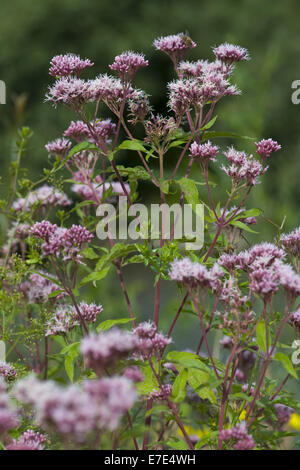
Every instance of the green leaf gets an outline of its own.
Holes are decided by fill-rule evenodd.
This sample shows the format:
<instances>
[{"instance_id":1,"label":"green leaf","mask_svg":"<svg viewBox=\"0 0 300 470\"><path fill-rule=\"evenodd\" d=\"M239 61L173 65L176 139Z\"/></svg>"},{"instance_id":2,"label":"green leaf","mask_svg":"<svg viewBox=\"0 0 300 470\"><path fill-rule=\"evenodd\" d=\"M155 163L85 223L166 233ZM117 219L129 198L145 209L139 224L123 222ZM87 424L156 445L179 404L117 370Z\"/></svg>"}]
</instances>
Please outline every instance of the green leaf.
<instances>
[{"instance_id":1,"label":"green leaf","mask_svg":"<svg viewBox=\"0 0 300 470\"><path fill-rule=\"evenodd\" d=\"M173 385L172 392L172 398L175 403L178 403L184 400L186 393L186 386L188 375L188 373L186 369L182 369L176 378Z\"/></svg>"},{"instance_id":2,"label":"green leaf","mask_svg":"<svg viewBox=\"0 0 300 470\"><path fill-rule=\"evenodd\" d=\"M262 212L262 210L258 208L251 208L253 209L246 210L242 212L239 212L238 217L246 218L247 217L255 217L259 216Z\"/></svg>"},{"instance_id":3,"label":"green leaf","mask_svg":"<svg viewBox=\"0 0 300 470\"><path fill-rule=\"evenodd\" d=\"M98 259L99 257L100 256L96 254L94 250L90 247L89 247L84 250L83 251L82 253L85 258L93 260L94 259Z\"/></svg>"},{"instance_id":4,"label":"green leaf","mask_svg":"<svg viewBox=\"0 0 300 470\"><path fill-rule=\"evenodd\" d=\"M277 352L275 356L274 355L274 360L281 362L284 367L288 373L294 377L294 378L298 379L298 378L297 374L289 357L282 353L278 352Z\"/></svg>"},{"instance_id":5,"label":"green leaf","mask_svg":"<svg viewBox=\"0 0 300 470\"><path fill-rule=\"evenodd\" d=\"M216 121L218 116L216 116L212 118L206 125L201 128L201 130L204 130L209 129L214 125Z\"/></svg>"},{"instance_id":6,"label":"green leaf","mask_svg":"<svg viewBox=\"0 0 300 470\"><path fill-rule=\"evenodd\" d=\"M101 258L97 264L96 268L97 270L101 270L104 265L106 265L111 262L120 257L124 257L132 252L137 251L137 244L132 244L116 243L110 251L110 252L105 255Z\"/></svg>"},{"instance_id":7,"label":"green leaf","mask_svg":"<svg viewBox=\"0 0 300 470\"><path fill-rule=\"evenodd\" d=\"M180 178L182 179L176 181L180 186L181 190L183 191L186 199L188 203L192 204L196 204L199 203L198 192L197 186L193 180L186 178Z\"/></svg>"},{"instance_id":8,"label":"green leaf","mask_svg":"<svg viewBox=\"0 0 300 470\"><path fill-rule=\"evenodd\" d=\"M102 151L96 145L90 142L86 141L82 142L81 142L73 147L68 154L62 161L59 167L60 168L62 168L67 161L73 156L78 153L84 150L93 150Z\"/></svg>"},{"instance_id":9,"label":"green leaf","mask_svg":"<svg viewBox=\"0 0 300 470\"><path fill-rule=\"evenodd\" d=\"M142 141L140 141L136 139L132 140L126 140L121 143L117 148L116 150L134 150L138 151L147 152L147 151L143 145Z\"/></svg>"},{"instance_id":10,"label":"green leaf","mask_svg":"<svg viewBox=\"0 0 300 470\"><path fill-rule=\"evenodd\" d=\"M126 177L143 180L149 180L152 178L151 177L146 170L142 166L130 167L125 167L122 165L117 165L117 168L119 172L122 177ZM112 167L109 167L107 171L113 171Z\"/></svg>"},{"instance_id":11,"label":"green leaf","mask_svg":"<svg viewBox=\"0 0 300 470\"><path fill-rule=\"evenodd\" d=\"M99 271L95 271L89 274L89 275L82 279L81 283L80 281L80 286L90 282L95 282L101 280L106 277L110 269L110 266L108 266Z\"/></svg>"},{"instance_id":12,"label":"green leaf","mask_svg":"<svg viewBox=\"0 0 300 470\"><path fill-rule=\"evenodd\" d=\"M140 367L144 378L143 382L139 382L137 385L137 389L140 394L144 395L148 395L154 390L159 390L159 385L155 376L150 366L149 365L145 365Z\"/></svg>"},{"instance_id":13,"label":"green leaf","mask_svg":"<svg viewBox=\"0 0 300 470\"><path fill-rule=\"evenodd\" d=\"M206 131L202 139L203 140L207 140L215 138L236 138L250 140L255 140L255 138L246 136L243 136L236 133L228 132L224 132L208 131L207 133Z\"/></svg>"},{"instance_id":14,"label":"green leaf","mask_svg":"<svg viewBox=\"0 0 300 470\"><path fill-rule=\"evenodd\" d=\"M168 440L166 444L170 447L177 450L189 450L189 448L186 442L182 440L174 438Z\"/></svg>"},{"instance_id":15,"label":"green leaf","mask_svg":"<svg viewBox=\"0 0 300 470\"><path fill-rule=\"evenodd\" d=\"M170 143L170 146L169 144L168 149L175 147L177 147L181 146L181 145L186 143L186 140L181 139L177 139L179 140L176 140Z\"/></svg>"},{"instance_id":16,"label":"green leaf","mask_svg":"<svg viewBox=\"0 0 300 470\"><path fill-rule=\"evenodd\" d=\"M188 372L188 381L190 385L195 391L202 399L208 399L211 403L216 404L216 397L211 386L204 386L209 384L210 380L210 374L201 370L191 368Z\"/></svg>"},{"instance_id":17,"label":"green leaf","mask_svg":"<svg viewBox=\"0 0 300 470\"><path fill-rule=\"evenodd\" d=\"M255 231L251 229L244 223L238 220L232 220L234 221L230 222L230 225L236 226L241 229L251 233L257 234L258 232Z\"/></svg>"},{"instance_id":18,"label":"green leaf","mask_svg":"<svg viewBox=\"0 0 300 470\"><path fill-rule=\"evenodd\" d=\"M265 323L263 319L262 321L260 321L256 328L257 343L261 350L265 353L266 353L266 332ZM270 335L269 333L269 344L271 344L271 340Z\"/></svg>"},{"instance_id":19,"label":"green leaf","mask_svg":"<svg viewBox=\"0 0 300 470\"><path fill-rule=\"evenodd\" d=\"M74 376L74 362L77 357L78 357L79 353L79 346L80 344L81 343L77 342L72 344L65 347L61 352L62 354L66 354L64 363L66 372L71 382L73 382Z\"/></svg>"},{"instance_id":20,"label":"green leaf","mask_svg":"<svg viewBox=\"0 0 300 470\"><path fill-rule=\"evenodd\" d=\"M106 331L112 328L113 326L121 324L125 324L133 321L135 319L133 318L121 318L123 319L106 320L99 324L96 329L98 331L96 332L102 331Z\"/></svg>"},{"instance_id":21,"label":"green leaf","mask_svg":"<svg viewBox=\"0 0 300 470\"><path fill-rule=\"evenodd\" d=\"M168 353L167 357L167 361L169 362L173 362L182 366L185 368L193 368L202 370L206 372L210 373L210 368L205 364L204 364L199 356L193 353L188 352L176 351L172 351Z\"/></svg>"},{"instance_id":22,"label":"green leaf","mask_svg":"<svg viewBox=\"0 0 300 470\"><path fill-rule=\"evenodd\" d=\"M167 180L162 182L161 181L161 185L160 187L161 191L165 194L168 194L169 192L169 186L170 182Z\"/></svg>"}]
</instances>

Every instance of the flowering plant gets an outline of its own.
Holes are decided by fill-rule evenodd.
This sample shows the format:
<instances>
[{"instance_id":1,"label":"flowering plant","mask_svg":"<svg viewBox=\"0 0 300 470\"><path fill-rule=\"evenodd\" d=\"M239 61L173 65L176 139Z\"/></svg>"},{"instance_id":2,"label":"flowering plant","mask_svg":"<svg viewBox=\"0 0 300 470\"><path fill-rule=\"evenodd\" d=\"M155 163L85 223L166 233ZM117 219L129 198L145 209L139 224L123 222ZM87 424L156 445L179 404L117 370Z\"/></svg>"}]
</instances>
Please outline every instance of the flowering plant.
<instances>
[{"instance_id":1,"label":"flowering plant","mask_svg":"<svg viewBox=\"0 0 300 470\"><path fill-rule=\"evenodd\" d=\"M282 333L288 328L300 330L300 264L300 228L289 234L282 234L279 226L274 241L245 246L245 235L252 230L262 210L245 207L250 193L263 177L273 156L282 147L271 138L252 143L253 155L232 147L221 150L214 139L243 139L233 134L211 130L216 121L215 108L221 99L241 93L231 80L236 62L249 60L247 49L226 43L213 49L214 60L185 61L185 54L197 44L184 33L155 39L154 47L168 55L174 65L175 79L167 85L169 115L155 115L148 95L133 85L135 73L150 65L144 55L128 51L116 57L110 67L113 75L102 74L92 80L81 76L95 64L70 53L52 58L49 73L55 79L45 98L56 107L66 105L74 114L74 119L60 137L45 146L50 158L50 166L36 183L20 177L21 161L32 133L28 128L21 129L17 143L18 157L12 168L12 190L1 206L9 226L1 257L1 336L8 353L0 365L0 438L2 447L7 450L74 449L235 449L242 450L279 448L292 433L288 423L297 427L300 404L285 387L290 378L297 378L297 359L292 361L293 345L282 343ZM108 201L116 206L118 219L121 215L116 196L123 196L129 209L142 198L139 183L152 184L162 203L162 221L158 242L149 237L140 242L116 241L108 229L106 242L96 237L96 208L103 208ZM173 236L178 220L174 218L172 229L166 234L164 209L175 193L181 207L185 201L193 206L203 202L205 206L204 244L192 253ZM143 264L154 273L154 317L145 319L133 306L123 273L126 265ZM100 292L111 269L115 269L128 309L128 316L102 320L107 305L85 301L88 286ZM178 319L185 315L195 330L199 345L192 351L188 340L183 351L171 341ZM178 284L181 298L174 315L161 319L161 293L166 283ZM226 174L229 182L222 202L217 202L209 176L212 167ZM136 153L141 163L133 167L125 167L116 163L123 150ZM166 171L166 161L170 154L175 155L171 172ZM102 109L110 112L110 118L101 119ZM166 331L161 331L162 320L170 323ZM196 166L198 177L192 180L191 172ZM186 176L177 178L183 167ZM270 376L273 365L278 365L275 372ZM137 220L137 235L142 229Z\"/></svg>"}]
</instances>

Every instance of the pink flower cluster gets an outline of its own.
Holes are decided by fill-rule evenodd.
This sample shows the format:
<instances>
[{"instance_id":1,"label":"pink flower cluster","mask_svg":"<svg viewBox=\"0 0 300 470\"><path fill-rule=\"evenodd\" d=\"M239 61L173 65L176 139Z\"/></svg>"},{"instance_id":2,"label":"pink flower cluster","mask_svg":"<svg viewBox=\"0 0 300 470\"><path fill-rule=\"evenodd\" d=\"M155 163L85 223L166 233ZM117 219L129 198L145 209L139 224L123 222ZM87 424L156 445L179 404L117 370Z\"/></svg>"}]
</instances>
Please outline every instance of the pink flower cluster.
<instances>
[{"instance_id":1,"label":"pink flower cluster","mask_svg":"<svg viewBox=\"0 0 300 470\"><path fill-rule=\"evenodd\" d=\"M256 152L264 159L266 159L270 157L271 153L275 152L281 149L281 145L280 145L275 141L270 138L268 139L264 139L260 141L255 143L255 144L257 148Z\"/></svg>"},{"instance_id":2,"label":"pink flower cluster","mask_svg":"<svg viewBox=\"0 0 300 470\"><path fill-rule=\"evenodd\" d=\"M144 359L148 358L154 355L157 357L159 357L168 345L172 342L171 338L166 337L160 331L159 333L156 326L152 321L140 323L133 331L134 335L137 339L138 344L137 351L136 355L141 358Z\"/></svg>"},{"instance_id":3,"label":"pink flower cluster","mask_svg":"<svg viewBox=\"0 0 300 470\"><path fill-rule=\"evenodd\" d=\"M45 145L46 150L48 151L49 155L58 156L62 159L67 155L70 150L72 146L72 142L67 139L61 138L56 139L56 140L49 142Z\"/></svg>"},{"instance_id":4,"label":"pink flower cluster","mask_svg":"<svg viewBox=\"0 0 300 470\"><path fill-rule=\"evenodd\" d=\"M236 269L240 269L244 270L248 273L249 277L250 290L266 298L277 292L280 284L287 294L293 298L297 297L300 293L300 276L295 272L291 266L283 262L285 256L285 252L274 244L268 243L262 243L254 246L249 250L240 252L238 255L234 254L228 254L221 256L219 263L231 273Z\"/></svg>"},{"instance_id":5,"label":"pink flower cluster","mask_svg":"<svg viewBox=\"0 0 300 470\"><path fill-rule=\"evenodd\" d=\"M17 373L15 367L10 364L6 363L7 362L0 361L0 377L2 377L8 382L15 380Z\"/></svg>"},{"instance_id":6,"label":"pink flower cluster","mask_svg":"<svg viewBox=\"0 0 300 470\"><path fill-rule=\"evenodd\" d=\"M80 316L76 308L76 307L67 305L58 306L53 315L47 322L47 329L45 334L46 336L62 334L66 334L75 327L80 325L82 319L88 323L95 323L99 314L103 311L103 306L92 303L93 304L88 304L81 302L78 307L80 312Z\"/></svg>"},{"instance_id":7,"label":"pink flower cluster","mask_svg":"<svg viewBox=\"0 0 300 470\"><path fill-rule=\"evenodd\" d=\"M36 222L31 230L32 235L44 241L41 245L41 251L44 256L57 256L62 253L64 260L78 258L78 254L85 244L90 243L93 237L93 236L85 227L78 225L73 225L70 229L60 227L47 221Z\"/></svg>"},{"instance_id":8,"label":"pink flower cluster","mask_svg":"<svg viewBox=\"0 0 300 470\"><path fill-rule=\"evenodd\" d=\"M235 442L233 446L234 450L252 450L256 445L251 435L248 434L245 421L238 424L234 427L229 429L222 430L220 436L222 441L229 442L232 438Z\"/></svg>"},{"instance_id":9,"label":"pink flower cluster","mask_svg":"<svg viewBox=\"0 0 300 470\"><path fill-rule=\"evenodd\" d=\"M199 60L194 62L188 61L182 61L179 65L179 70L181 74L188 77L201 78L203 79L205 77L215 73L224 73L224 67L222 62L218 61L210 62L206 60Z\"/></svg>"},{"instance_id":10,"label":"pink flower cluster","mask_svg":"<svg viewBox=\"0 0 300 470\"><path fill-rule=\"evenodd\" d=\"M282 426L288 423L291 417L292 412L293 414L293 409L285 405L278 403L277 402L274 406L276 414L277 414L278 422L279 426Z\"/></svg>"},{"instance_id":11,"label":"pink flower cluster","mask_svg":"<svg viewBox=\"0 0 300 470\"><path fill-rule=\"evenodd\" d=\"M90 367L97 371L102 371L104 367L117 361L121 358L133 353L138 347L139 343L137 337L131 333L126 331L124 332L118 329L113 329L106 332L101 332L98 334L92 334L84 338L81 343L81 351L87 362Z\"/></svg>"},{"instance_id":12,"label":"pink flower cluster","mask_svg":"<svg viewBox=\"0 0 300 470\"><path fill-rule=\"evenodd\" d=\"M30 192L26 198L20 198L13 203L12 208L16 211L29 211L33 207L43 206L41 207L49 206L59 206L57 205L65 206L70 205L72 202L64 193L53 187L46 185L44 185L34 191Z\"/></svg>"},{"instance_id":13,"label":"pink flower cluster","mask_svg":"<svg viewBox=\"0 0 300 470\"><path fill-rule=\"evenodd\" d=\"M224 275L223 271L217 263L210 269L200 263L194 262L187 258L182 259L173 261L171 264L171 268L169 272L171 279L183 284L189 287L193 288L200 287L206 289L211 289L215 290L220 287L220 283L219 279Z\"/></svg>"},{"instance_id":14,"label":"pink flower cluster","mask_svg":"<svg viewBox=\"0 0 300 470\"><path fill-rule=\"evenodd\" d=\"M74 139L76 142L80 142L84 140L88 140L97 144L99 140L107 141L110 136L114 135L116 128L116 124L112 123L111 119L106 119L104 120L97 120L89 125L80 120L75 122L73 120L68 128L64 133L64 136Z\"/></svg>"},{"instance_id":15,"label":"pink flower cluster","mask_svg":"<svg viewBox=\"0 0 300 470\"><path fill-rule=\"evenodd\" d=\"M233 45L228 43L224 43L214 48L213 49L214 54L217 59L225 62L226 63L230 64L234 62L238 62L244 60L249 60L250 58L247 49L241 47L236 45Z\"/></svg>"},{"instance_id":16,"label":"pink flower cluster","mask_svg":"<svg viewBox=\"0 0 300 470\"><path fill-rule=\"evenodd\" d=\"M135 91L131 86L124 87L124 86L120 78L116 78L106 74L102 74L97 77L89 82L89 87L90 99L94 101L102 101L114 112L119 112L120 106L123 100L126 99L126 100L133 99L139 92Z\"/></svg>"},{"instance_id":17,"label":"pink flower cluster","mask_svg":"<svg viewBox=\"0 0 300 470\"><path fill-rule=\"evenodd\" d=\"M252 186L258 184L258 177L262 175L267 171L268 167L263 167L261 163L258 160L254 159L252 155L248 155L244 152L238 151L232 147L223 153L227 159L230 163L230 166L226 167L223 164L222 168L225 172L232 180L234 184L246 183L247 185Z\"/></svg>"},{"instance_id":18,"label":"pink flower cluster","mask_svg":"<svg viewBox=\"0 0 300 470\"><path fill-rule=\"evenodd\" d=\"M295 327L298 330L300 330L300 309L299 309L294 312L290 314L290 321L291 325Z\"/></svg>"},{"instance_id":19,"label":"pink flower cluster","mask_svg":"<svg viewBox=\"0 0 300 470\"><path fill-rule=\"evenodd\" d=\"M151 114L150 118L146 120L144 124L145 126L145 130L146 134L145 141L153 144L159 146L160 142L166 140L177 128L174 118L166 118L160 115L155 115Z\"/></svg>"},{"instance_id":20,"label":"pink flower cluster","mask_svg":"<svg viewBox=\"0 0 300 470\"><path fill-rule=\"evenodd\" d=\"M78 55L72 54L67 54L63 55L58 55L52 58L50 65L49 74L55 77L61 77L68 76L73 74L78 75L85 69L94 65L89 59L81 59Z\"/></svg>"},{"instance_id":21,"label":"pink flower cluster","mask_svg":"<svg viewBox=\"0 0 300 470\"><path fill-rule=\"evenodd\" d=\"M280 237L280 243L283 248L289 253L295 256L300 256L300 226L289 234L282 234Z\"/></svg>"},{"instance_id":22,"label":"pink flower cluster","mask_svg":"<svg viewBox=\"0 0 300 470\"><path fill-rule=\"evenodd\" d=\"M109 198L113 197L117 195L125 195L122 186L119 182L103 182L102 178L98 174L93 181L89 172L77 172L73 175L73 179L79 182L71 186L72 191L74 192L84 199L94 201L97 203L101 203L105 193L109 193ZM124 186L128 194L130 194L130 185L124 182Z\"/></svg>"},{"instance_id":23,"label":"pink flower cluster","mask_svg":"<svg viewBox=\"0 0 300 470\"><path fill-rule=\"evenodd\" d=\"M0 436L12 429L18 425L17 414L15 409L11 401L8 396L7 391L7 387L2 377L0 377Z\"/></svg>"},{"instance_id":24,"label":"pink flower cluster","mask_svg":"<svg viewBox=\"0 0 300 470\"><path fill-rule=\"evenodd\" d=\"M170 384L163 384L161 388L158 390L155 389L150 392L149 397L150 398L151 398L155 401L160 401L164 400L172 394L172 385Z\"/></svg>"},{"instance_id":25,"label":"pink flower cluster","mask_svg":"<svg viewBox=\"0 0 300 470\"><path fill-rule=\"evenodd\" d=\"M138 366L130 366L123 370L123 376L127 378L133 382L141 382L144 380L144 376Z\"/></svg>"},{"instance_id":26,"label":"pink flower cluster","mask_svg":"<svg viewBox=\"0 0 300 470\"><path fill-rule=\"evenodd\" d=\"M55 82L53 86L49 87L49 91L46 95L46 101L52 102L55 106L61 103L69 106L77 111L81 109L83 105L87 103L94 98L93 91L90 86L90 83L79 78L69 76L60 78Z\"/></svg>"},{"instance_id":27,"label":"pink flower cluster","mask_svg":"<svg viewBox=\"0 0 300 470\"><path fill-rule=\"evenodd\" d=\"M110 430L116 429L123 414L133 406L136 398L136 393L131 381L123 377L115 376L98 380L89 380L84 382L82 386L74 385L62 388L51 381L40 381L33 376L29 376L18 382L14 388L14 395L20 402L33 408L35 420L43 429L60 434L78 442L83 442L90 436L93 431Z\"/></svg>"},{"instance_id":28,"label":"pink flower cluster","mask_svg":"<svg viewBox=\"0 0 300 470\"><path fill-rule=\"evenodd\" d=\"M20 285L20 289L24 295L26 295L29 303L44 303L48 301L51 294L59 289L59 284L56 284L47 278L47 273L41 272L41 274L35 273L30 276L29 281L26 281ZM67 294L63 293L56 294L58 295L53 300L58 300Z\"/></svg>"},{"instance_id":29,"label":"pink flower cluster","mask_svg":"<svg viewBox=\"0 0 300 470\"><path fill-rule=\"evenodd\" d=\"M17 440L14 439L10 444L6 446L6 450L14 451L19 450L23 451L24 450L32 450L30 451L43 450L44 448L44 444L47 439L45 435L38 432L32 431L34 430L29 429L22 434Z\"/></svg>"},{"instance_id":30,"label":"pink flower cluster","mask_svg":"<svg viewBox=\"0 0 300 470\"><path fill-rule=\"evenodd\" d=\"M192 107L198 112L206 103L212 100L216 102L223 97L229 95L235 95L239 94L238 89L227 80L222 73L215 73L199 78L181 78L168 84L169 94L169 105L176 115L180 116Z\"/></svg>"},{"instance_id":31,"label":"pink flower cluster","mask_svg":"<svg viewBox=\"0 0 300 470\"><path fill-rule=\"evenodd\" d=\"M216 157L219 151L219 147L214 145L209 141L203 144L198 144L196 141L191 144L190 149L190 155L195 158L200 159L198 160L203 169L207 168L207 165L208 161L216 161Z\"/></svg>"},{"instance_id":32,"label":"pink flower cluster","mask_svg":"<svg viewBox=\"0 0 300 470\"><path fill-rule=\"evenodd\" d=\"M114 62L109 67L118 73L122 80L131 80L133 76L139 68L148 66L148 62L143 54L135 53L131 51L127 51L115 57Z\"/></svg>"},{"instance_id":33,"label":"pink flower cluster","mask_svg":"<svg viewBox=\"0 0 300 470\"><path fill-rule=\"evenodd\" d=\"M134 90L134 93L131 93L127 103L128 105L130 117L129 122L135 124L139 121L143 122L146 116L150 113L152 109L149 101L149 97L144 91L140 90Z\"/></svg>"},{"instance_id":34,"label":"pink flower cluster","mask_svg":"<svg viewBox=\"0 0 300 470\"><path fill-rule=\"evenodd\" d=\"M181 60L185 52L189 49L196 47L196 43L189 37L183 33L179 33L179 34L162 37L158 38L154 40L153 44L156 49L164 52L168 54L172 58L178 58Z\"/></svg>"}]
</instances>

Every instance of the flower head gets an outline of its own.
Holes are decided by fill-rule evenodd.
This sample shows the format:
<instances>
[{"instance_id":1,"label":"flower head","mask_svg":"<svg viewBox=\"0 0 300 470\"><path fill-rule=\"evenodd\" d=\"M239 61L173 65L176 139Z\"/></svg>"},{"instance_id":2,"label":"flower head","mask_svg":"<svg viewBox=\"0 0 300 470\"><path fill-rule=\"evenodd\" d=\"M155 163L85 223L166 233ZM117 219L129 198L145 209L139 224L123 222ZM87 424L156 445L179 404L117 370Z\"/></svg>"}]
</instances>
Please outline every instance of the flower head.
<instances>
[{"instance_id":1,"label":"flower head","mask_svg":"<svg viewBox=\"0 0 300 470\"><path fill-rule=\"evenodd\" d=\"M118 73L122 80L131 80L133 76L139 68L148 66L148 62L143 54L135 53L131 51L127 51L115 57L114 62L109 67Z\"/></svg>"},{"instance_id":2,"label":"flower head","mask_svg":"<svg viewBox=\"0 0 300 470\"><path fill-rule=\"evenodd\" d=\"M244 60L249 60L250 58L247 49L241 47L236 45L233 45L228 43L224 43L214 48L213 49L214 54L217 59L227 63L230 64L234 62L238 62Z\"/></svg>"},{"instance_id":3,"label":"flower head","mask_svg":"<svg viewBox=\"0 0 300 470\"><path fill-rule=\"evenodd\" d=\"M154 47L158 50L162 51L166 53L173 59L177 59L182 60L184 53L189 49L196 47L196 43L189 37L183 33L179 33L179 34L162 37L155 39L153 43Z\"/></svg>"},{"instance_id":4,"label":"flower head","mask_svg":"<svg viewBox=\"0 0 300 470\"><path fill-rule=\"evenodd\" d=\"M199 287L204 288L209 288L214 290L219 287L219 278L223 276L224 274L223 270L221 269L219 265L215 264L210 270L205 266L200 263L193 262L188 258L184 258L180 260L176 260L171 263L171 268L169 272L169 276L174 280L187 286L193 288Z\"/></svg>"},{"instance_id":5,"label":"flower head","mask_svg":"<svg viewBox=\"0 0 300 470\"><path fill-rule=\"evenodd\" d=\"M63 159L67 154L70 150L72 146L72 142L67 139L61 138L63 139L59 138L55 140L47 143L45 146L46 149L50 155L58 156Z\"/></svg>"},{"instance_id":6,"label":"flower head","mask_svg":"<svg viewBox=\"0 0 300 470\"><path fill-rule=\"evenodd\" d=\"M199 159L199 162L202 162L205 166L209 160L212 161L216 161L216 157L219 151L219 147L214 145L209 141L203 144L198 144L196 141L191 144L190 149L190 155Z\"/></svg>"},{"instance_id":7,"label":"flower head","mask_svg":"<svg viewBox=\"0 0 300 470\"><path fill-rule=\"evenodd\" d=\"M51 60L50 65L49 74L56 77L61 77L68 76L74 74L78 76L83 70L94 65L89 59L81 59L78 55L72 54L67 54L63 55L57 55Z\"/></svg>"},{"instance_id":8,"label":"flower head","mask_svg":"<svg viewBox=\"0 0 300 470\"><path fill-rule=\"evenodd\" d=\"M275 141L270 138L268 139L264 139L258 142L254 142L257 148L256 153L260 155L263 159L265 159L269 158L272 152L275 152L281 149L281 145L280 145Z\"/></svg>"},{"instance_id":9,"label":"flower head","mask_svg":"<svg viewBox=\"0 0 300 470\"><path fill-rule=\"evenodd\" d=\"M247 185L252 186L258 184L258 177L263 174L267 171L268 167L263 167L261 163L254 159L252 155L248 155L244 152L238 151L231 147L224 154L227 159L230 163L229 167L222 166L222 168L225 172L232 180L235 184L239 184L242 182L246 182Z\"/></svg>"},{"instance_id":10,"label":"flower head","mask_svg":"<svg viewBox=\"0 0 300 470\"><path fill-rule=\"evenodd\" d=\"M8 382L14 381L17 375L17 372L14 366L8 363L0 361L0 377L2 377Z\"/></svg>"},{"instance_id":11,"label":"flower head","mask_svg":"<svg viewBox=\"0 0 300 470\"><path fill-rule=\"evenodd\" d=\"M13 442L6 446L6 450L44 450L44 444L47 439L45 435L38 432L32 431L34 430L29 429L22 434L16 441L14 438Z\"/></svg>"},{"instance_id":12,"label":"flower head","mask_svg":"<svg viewBox=\"0 0 300 470\"><path fill-rule=\"evenodd\" d=\"M36 190L29 193L26 198L20 198L13 202L12 208L17 212L20 211L29 211L32 207L61 206L69 206L72 202L64 193L56 188L46 185L44 185Z\"/></svg>"},{"instance_id":13,"label":"flower head","mask_svg":"<svg viewBox=\"0 0 300 470\"><path fill-rule=\"evenodd\" d=\"M280 237L280 245L289 253L295 256L300 256L300 227L288 234L282 234Z\"/></svg>"},{"instance_id":14,"label":"flower head","mask_svg":"<svg viewBox=\"0 0 300 470\"><path fill-rule=\"evenodd\" d=\"M100 332L98 335L92 334L84 338L81 343L81 351L83 355L87 360L87 364L95 370L98 371L102 370L106 365L111 364L123 357L125 357L137 350L138 344L137 338L131 332L124 332L118 329L113 329L106 332Z\"/></svg>"},{"instance_id":15,"label":"flower head","mask_svg":"<svg viewBox=\"0 0 300 470\"><path fill-rule=\"evenodd\" d=\"M52 87L50 87L47 95L46 96L46 101L51 101L55 106L60 103L65 104L76 110L80 109L84 103L85 104L93 98L93 94L90 88L90 83L79 78L69 77L63 77L57 80Z\"/></svg>"}]
</instances>

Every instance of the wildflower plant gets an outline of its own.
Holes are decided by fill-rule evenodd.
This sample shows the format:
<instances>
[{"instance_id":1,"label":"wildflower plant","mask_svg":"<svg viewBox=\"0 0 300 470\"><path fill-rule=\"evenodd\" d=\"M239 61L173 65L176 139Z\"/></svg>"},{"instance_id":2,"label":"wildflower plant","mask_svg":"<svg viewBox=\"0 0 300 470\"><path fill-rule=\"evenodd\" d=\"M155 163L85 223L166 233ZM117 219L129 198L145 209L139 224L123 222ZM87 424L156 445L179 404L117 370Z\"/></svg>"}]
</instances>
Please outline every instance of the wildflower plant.
<instances>
[{"instance_id":1,"label":"wildflower plant","mask_svg":"<svg viewBox=\"0 0 300 470\"><path fill-rule=\"evenodd\" d=\"M236 63L249 60L248 50L228 43L213 48L213 60L186 61L186 56L197 44L184 33L155 39L154 46L158 53L167 53L174 66L174 78L166 85L168 108L164 116L156 113L146 92L135 87L135 73L152 66L143 54L127 51L117 56L109 66L112 75L104 72L94 78L84 78L93 71L93 61L72 54L58 55L51 60L49 72L52 81L45 99L59 111L62 105L73 111L73 119L56 139L46 144L45 159L49 164L39 182L32 182L23 176L21 165L32 132L27 128L20 129L17 144L17 158L12 167L12 186L7 198L0 206L9 226L2 246L0 270L1 337L6 346L7 357L0 362L0 440L4 450L77 449L185 449L189 450L216 449L279 449L287 436L293 435L290 418L300 412L300 402L285 388L290 380L298 378L297 366L291 360L293 346L283 343L282 334L289 328L297 338L300 327L300 228L289 234L274 233L274 241L245 246L244 240L262 211L247 206L249 195L262 180L281 146L272 138L252 140L252 154L240 149L243 137L237 137L238 146L221 147L220 140L233 138L231 133L213 131L219 101L241 93L232 80ZM191 253L174 237L176 220L167 240L162 222L158 244L149 237L141 242L116 241L110 232L106 241L98 240L96 210L107 202L115 204L118 216L117 196L125 196L128 209L143 196L139 184L144 181L152 185L163 205L176 193L179 205L205 203L205 238L203 246ZM148 319L134 307L123 273L127 265L141 264L154 273L154 315ZM103 281L111 269L116 272L128 310L126 317L118 311L117 318L106 318L106 305L86 300L88 285L104 296ZM179 317L191 318L190 313L197 319L197 347L191 351L189 338L183 338L186 347L183 351L171 340ZM178 286L181 298L176 311L162 320L161 293L166 283ZM229 186L218 203L210 177L211 167L227 176ZM135 152L141 163L134 167L124 167L117 162L122 151ZM165 171L169 151L176 155L170 171ZM191 170L196 168L197 179L191 179ZM217 348L212 345L213 339L221 344ZM177 175L184 170L184 179ZM169 322L168 329L160 329Z\"/></svg>"}]
</instances>

